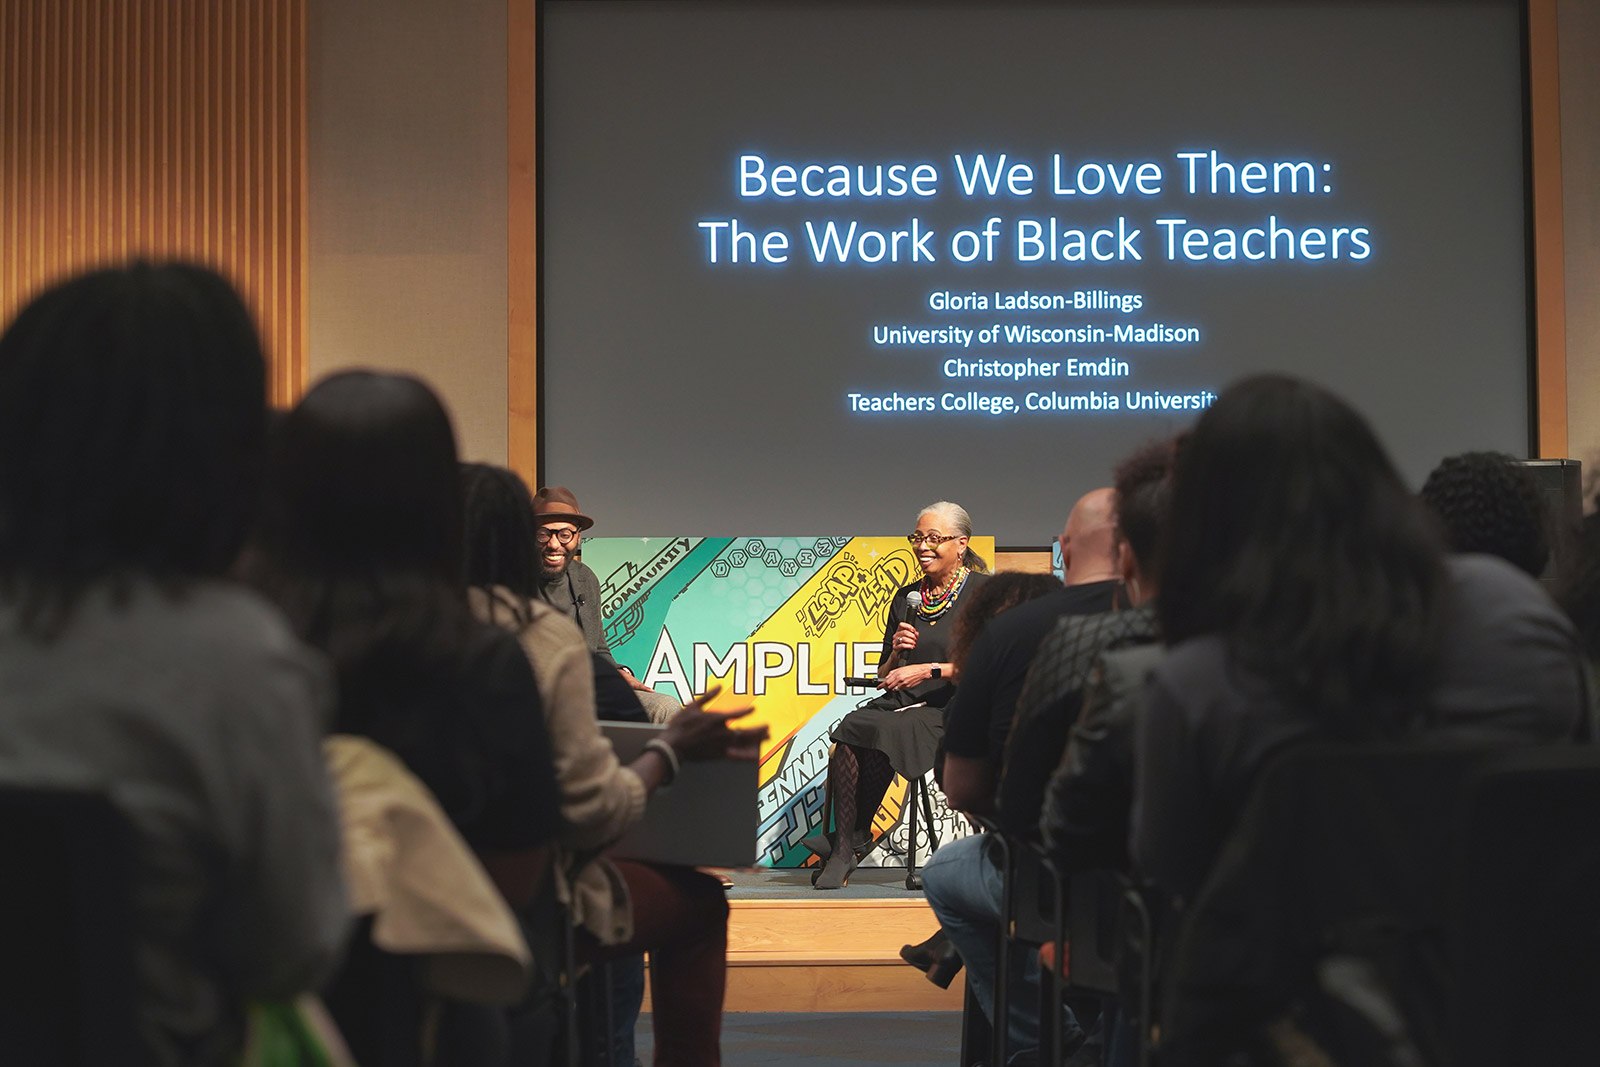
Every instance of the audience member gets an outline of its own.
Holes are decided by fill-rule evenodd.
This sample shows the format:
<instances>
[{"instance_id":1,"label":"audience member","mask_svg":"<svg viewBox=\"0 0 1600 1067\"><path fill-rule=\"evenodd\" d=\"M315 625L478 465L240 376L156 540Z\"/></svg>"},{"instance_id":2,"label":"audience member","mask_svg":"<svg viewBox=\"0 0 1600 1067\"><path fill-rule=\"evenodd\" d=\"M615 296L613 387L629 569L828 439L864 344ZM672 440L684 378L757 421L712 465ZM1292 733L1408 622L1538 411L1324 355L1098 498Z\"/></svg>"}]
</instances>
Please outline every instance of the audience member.
<instances>
[{"instance_id":1,"label":"audience member","mask_svg":"<svg viewBox=\"0 0 1600 1067\"><path fill-rule=\"evenodd\" d=\"M266 439L265 366L259 341L242 303L222 278L199 267L136 265L86 274L39 295L0 338L0 740L0 775L6 782L106 790L136 834L136 884L131 887L138 987L136 1010L143 1060L162 1065L232 1065L242 1050L246 1004L313 990L333 967L346 929L347 907L340 882L338 818L318 747L334 694L326 663L295 640L280 614L252 593L221 580L246 536ZM71 951L68 931L53 932L61 951Z\"/></svg>"},{"instance_id":2,"label":"audience member","mask_svg":"<svg viewBox=\"0 0 1600 1067\"><path fill-rule=\"evenodd\" d=\"M979 815L993 814L1015 708L1038 646L1059 619L1098 616L1113 609L1119 594L1114 490L1103 487L1081 497L1070 514L1060 539L1067 587L999 616L977 641L957 691L948 706L944 789L952 807ZM995 945L1002 914L1003 878L994 841L983 834L950 843L935 854L924 871L924 885L930 905L967 966L968 982L991 1019L996 977ZM1006 1021L1009 1047L1026 1059L1039 1044L1037 953L1018 953ZM1088 1044L1076 1019L1068 1019L1069 1046ZM1093 1057L1093 1048L1073 1049L1082 1058Z\"/></svg>"},{"instance_id":3,"label":"audience member","mask_svg":"<svg viewBox=\"0 0 1600 1067\"><path fill-rule=\"evenodd\" d=\"M959 689L962 674L974 646L993 620L1021 604L1060 593L1064 585L1051 574L1038 572L1004 571L993 574L963 606L952 627L949 653L953 676Z\"/></svg>"},{"instance_id":4,"label":"audience member","mask_svg":"<svg viewBox=\"0 0 1600 1067\"><path fill-rule=\"evenodd\" d=\"M945 709L946 753L943 787L952 808L979 815L994 811L995 793L1016 702L1040 641L1061 616L1099 614L1111 610L1119 590L1113 489L1103 488L1090 491L1075 503L1060 537L1066 587L1005 614L988 627L973 648L959 686Z\"/></svg>"},{"instance_id":5,"label":"audience member","mask_svg":"<svg viewBox=\"0 0 1600 1067\"><path fill-rule=\"evenodd\" d=\"M1064 826L1053 825L1053 855L1062 870L1126 865L1126 837L1132 790L1132 735L1123 718L1131 713L1125 700L1106 706L1107 686L1120 696L1143 688L1143 674L1162 654L1155 614L1158 573L1154 564L1167 519L1176 440L1168 439L1142 447L1117 467L1115 481L1120 574L1130 608L1101 615L1062 618L1041 644L1019 699L998 800L1001 825L1026 840L1039 835L1041 814L1051 796L1057 797L1054 818L1068 814L1098 827L1100 832L1080 841L1079 855L1067 855ZM1113 795L1088 801L1087 791L1110 788Z\"/></svg>"},{"instance_id":6,"label":"audience member","mask_svg":"<svg viewBox=\"0 0 1600 1067\"><path fill-rule=\"evenodd\" d=\"M950 652L952 672L958 681L971 647L993 618L1024 602L1047 596L1061 589L1061 583L1050 574L1007 571L994 574L963 607L954 624ZM945 989L961 968L960 957L942 928L924 942L901 947L901 957L927 974L931 980Z\"/></svg>"},{"instance_id":7,"label":"audience member","mask_svg":"<svg viewBox=\"0 0 1600 1067\"><path fill-rule=\"evenodd\" d=\"M483 565L507 569L506 574L468 576L469 586L488 588L500 585L509 589L531 588L542 591L539 530L531 504L524 509L520 503L529 499L526 485L511 471L485 464L468 463L462 466L462 487L466 517L467 561L494 561ZM591 671L595 709L599 720L650 722L640 699L640 692L619 669L610 655L591 650L585 637L584 645ZM546 670L539 676L541 695L546 702L552 700L551 685L556 672ZM516 539L516 544L501 544L496 538L504 536ZM486 515L496 516L494 523L482 520Z\"/></svg>"},{"instance_id":8,"label":"audience member","mask_svg":"<svg viewBox=\"0 0 1600 1067\"><path fill-rule=\"evenodd\" d=\"M1310 737L1373 742L1422 734L1487 743L1551 742L1571 737L1585 720L1586 699L1580 648L1572 626L1533 580L1500 559L1475 555L1444 557L1436 532L1363 418L1331 393L1297 380L1262 375L1233 385L1202 415L1178 462L1168 549L1164 552L1158 613L1170 651L1151 677L1138 725L1133 850L1145 873L1180 898L1192 897L1247 796L1253 775L1270 753L1289 742Z\"/></svg>"},{"instance_id":9,"label":"audience member","mask_svg":"<svg viewBox=\"0 0 1600 1067\"><path fill-rule=\"evenodd\" d=\"M733 730L726 724L751 710L715 713L702 710L703 700L678 709L647 752L623 767L598 726L584 635L570 619L539 597L539 577L527 531L534 519L534 504L521 480L509 470L476 466L463 473L468 486L467 573L477 614L518 635L539 679L543 711L553 745L564 820L556 875L579 931L579 956L588 961L628 959L650 951L657 1064L716 1063L725 976L727 902L718 879L691 869L592 857L642 816L648 794L672 779L680 761L755 756L765 729Z\"/></svg>"},{"instance_id":10,"label":"audience member","mask_svg":"<svg viewBox=\"0 0 1600 1067\"><path fill-rule=\"evenodd\" d=\"M527 713L540 701L532 669L513 637L473 616L462 579L462 511L453 430L447 414L427 385L405 376L351 370L322 379L280 422L273 437L260 522L243 570L248 579L282 607L304 640L327 653L335 668L340 697L334 732L368 737L394 752L431 791L515 907L532 899L542 874L546 846L562 825L548 738L539 716Z\"/></svg>"},{"instance_id":11,"label":"audience member","mask_svg":"<svg viewBox=\"0 0 1600 1067\"><path fill-rule=\"evenodd\" d=\"M1503 558L1537 579L1542 575L1550 559L1550 515L1543 493L1531 472L1504 453L1470 452L1445 458L1429 475L1419 496L1438 520L1450 551L1458 553L1482 553Z\"/></svg>"},{"instance_id":12,"label":"audience member","mask_svg":"<svg viewBox=\"0 0 1600 1067\"><path fill-rule=\"evenodd\" d=\"M534 498L535 538L540 579L538 595L579 625L592 653L620 672L636 693L636 698L651 721L664 722L682 707L677 699L659 693L635 677L629 668L617 662L610 648L600 614L602 597L599 578L579 557L583 531L591 527L594 520L580 512L576 498L565 486L541 487Z\"/></svg>"},{"instance_id":13,"label":"audience member","mask_svg":"<svg viewBox=\"0 0 1600 1067\"><path fill-rule=\"evenodd\" d=\"M872 847L872 819L896 773L911 781L932 769L943 727L942 709L953 691L949 658L950 622L987 579L987 565L969 546L972 526L969 514L957 504L943 500L921 510L913 533L908 536L923 577L900 590L890 602L877 676L880 693L844 716L832 732L833 747L828 767L827 794L835 830L802 842L826 861L812 882L819 891L842 888L866 850Z\"/></svg>"}]
</instances>

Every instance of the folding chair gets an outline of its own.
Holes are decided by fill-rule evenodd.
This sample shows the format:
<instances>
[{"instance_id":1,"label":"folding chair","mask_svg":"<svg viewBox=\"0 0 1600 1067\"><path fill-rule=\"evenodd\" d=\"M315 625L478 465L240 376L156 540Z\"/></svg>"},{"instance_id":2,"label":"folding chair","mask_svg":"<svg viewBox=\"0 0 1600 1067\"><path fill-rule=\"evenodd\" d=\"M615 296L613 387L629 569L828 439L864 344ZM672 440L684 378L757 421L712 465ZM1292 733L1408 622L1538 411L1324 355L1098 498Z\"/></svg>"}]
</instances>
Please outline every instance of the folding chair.
<instances>
[{"instance_id":1,"label":"folding chair","mask_svg":"<svg viewBox=\"0 0 1600 1067\"><path fill-rule=\"evenodd\" d=\"M905 802L908 813L907 872L904 885L907 890L921 890L922 884L918 871L917 850L917 811L919 802L925 818L930 840L929 855L936 853L940 844L930 798L925 777L918 777L909 782Z\"/></svg>"},{"instance_id":2,"label":"folding chair","mask_svg":"<svg viewBox=\"0 0 1600 1067\"><path fill-rule=\"evenodd\" d=\"M133 917L133 829L106 796L93 792L2 786L0 794L0 930L0 1043L6 1062L51 1067L81 1067L140 1062L144 1054L137 1039Z\"/></svg>"},{"instance_id":3,"label":"folding chair","mask_svg":"<svg viewBox=\"0 0 1600 1067\"><path fill-rule=\"evenodd\" d=\"M1600 997L1600 937L1591 900L1600 878L1600 750L1587 747L1512 750L1433 745L1380 747L1306 744L1280 755L1263 770L1242 816L1203 886L1183 914L1162 979L1162 1067L1214 1064L1288 1028L1346 1061L1377 1065L1416 1063L1484 1064L1600 1062L1600 1045L1590 1024Z\"/></svg>"},{"instance_id":4,"label":"folding chair","mask_svg":"<svg viewBox=\"0 0 1600 1067\"><path fill-rule=\"evenodd\" d=\"M1455 1039L1454 1062L1462 1066L1600 1063L1600 1041L1593 1023L1600 1004L1600 928L1594 903L1600 882L1600 750L1585 746L1508 751L1488 762L1471 784L1463 820L1464 834L1453 878L1451 917L1455 1003L1446 1031Z\"/></svg>"}]
</instances>

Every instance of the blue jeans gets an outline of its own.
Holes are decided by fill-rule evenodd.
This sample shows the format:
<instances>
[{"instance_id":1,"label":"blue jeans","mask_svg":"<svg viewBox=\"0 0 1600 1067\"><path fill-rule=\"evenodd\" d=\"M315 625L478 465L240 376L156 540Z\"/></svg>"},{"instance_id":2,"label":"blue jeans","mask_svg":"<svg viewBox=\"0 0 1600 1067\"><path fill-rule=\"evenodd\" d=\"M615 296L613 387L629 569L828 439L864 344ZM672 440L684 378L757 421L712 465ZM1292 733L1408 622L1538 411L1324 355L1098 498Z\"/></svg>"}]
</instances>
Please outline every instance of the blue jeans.
<instances>
[{"instance_id":1,"label":"blue jeans","mask_svg":"<svg viewBox=\"0 0 1600 1067\"><path fill-rule=\"evenodd\" d=\"M960 953L967 971L967 981L993 1026L998 940L1003 907L1003 878L999 866L986 854L994 847L987 834L977 834L942 845L921 871L927 899L945 932ZM1013 951L1006 1022L1009 1052L1037 1048L1039 1041L1040 970L1037 950L1018 947ZM1067 1011L1063 1029L1063 1046L1070 1049L1083 1033L1071 1013Z\"/></svg>"},{"instance_id":2,"label":"blue jeans","mask_svg":"<svg viewBox=\"0 0 1600 1067\"><path fill-rule=\"evenodd\" d=\"M645 984L644 956L640 955L614 960L607 965L610 979L609 994L615 1028L611 1036L612 1046L611 1061L612 1067L633 1067L636 1062L635 1049L635 1031L639 1018Z\"/></svg>"}]
</instances>

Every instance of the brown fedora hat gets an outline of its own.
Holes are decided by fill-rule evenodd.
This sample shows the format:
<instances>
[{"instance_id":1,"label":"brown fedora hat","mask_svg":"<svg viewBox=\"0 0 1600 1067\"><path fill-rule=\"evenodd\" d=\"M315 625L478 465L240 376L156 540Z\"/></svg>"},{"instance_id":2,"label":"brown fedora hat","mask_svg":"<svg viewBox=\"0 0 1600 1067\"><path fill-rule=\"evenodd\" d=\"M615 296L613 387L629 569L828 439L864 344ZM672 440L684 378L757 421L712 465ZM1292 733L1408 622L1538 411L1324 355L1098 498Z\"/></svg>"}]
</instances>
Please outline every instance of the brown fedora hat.
<instances>
[{"instance_id":1,"label":"brown fedora hat","mask_svg":"<svg viewBox=\"0 0 1600 1067\"><path fill-rule=\"evenodd\" d=\"M585 530L593 525L593 520L580 512L575 495L564 486L540 487L534 498L534 508L537 522L541 525L550 522L570 522L580 530Z\"/></svg>"}]
</instances>

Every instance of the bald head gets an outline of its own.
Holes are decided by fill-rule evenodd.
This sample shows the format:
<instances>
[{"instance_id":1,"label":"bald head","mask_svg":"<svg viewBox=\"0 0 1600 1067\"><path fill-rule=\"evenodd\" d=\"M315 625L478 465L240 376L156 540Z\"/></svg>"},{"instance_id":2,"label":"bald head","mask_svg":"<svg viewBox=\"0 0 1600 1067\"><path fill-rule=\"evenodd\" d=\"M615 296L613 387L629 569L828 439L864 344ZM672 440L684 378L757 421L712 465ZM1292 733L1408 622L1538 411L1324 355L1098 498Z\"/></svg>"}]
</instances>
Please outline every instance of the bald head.
<instances>
[{"instance_id":1,"label":"bald head","mask_svg":"<svg viewBox=\"0 0 1600 1067\"><path fill-rule=\"evenodd\" d=\"M1065 571L1065 584L1069 586L1114 579L1119 576L1115 524L1115 491L1110 488L1097 488L1080 498L1071 511L1062 534L1062 548Z\"/></svg>"}]
</instances>

